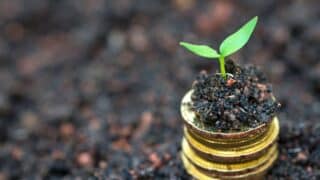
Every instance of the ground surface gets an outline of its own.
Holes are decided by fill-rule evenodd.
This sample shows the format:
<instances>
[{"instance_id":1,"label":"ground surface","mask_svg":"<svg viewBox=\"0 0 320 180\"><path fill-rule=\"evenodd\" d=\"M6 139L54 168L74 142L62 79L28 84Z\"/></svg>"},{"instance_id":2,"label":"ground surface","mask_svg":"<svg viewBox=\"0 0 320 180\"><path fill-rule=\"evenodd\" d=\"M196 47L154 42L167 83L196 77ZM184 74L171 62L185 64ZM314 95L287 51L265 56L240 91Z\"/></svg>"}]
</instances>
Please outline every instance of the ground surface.
<instances>
[{"instance_id":1,"label":"ground surface","mask_svg":"<svg viewBox=\"0 0 320 180\"><path fill-rule=\"evenodd\" d=\"M318 0L300 1L283 0L279 1L224 1L166 0L162 1L138 0L93 0L63 0L55 1L33 0L0 0L0 179L68 179L94 177L102 179L189 179L182 167L178 154L182 132L182 123L179 111L179 105L181 98L188 90L197 74L204 69L211 73L218 69L217 62L204 60L193 56L178 47L178 41L183 40L196 43L208 43L216 47L223 38L256 14L260 17L257 29L249 44L232 58L244 64L250 63L261 66L273 85L274 94L283 105L279 117L281 121L280 156L275 166L268 174L268 179L320 179L320 62L319 58L320 46L320 8Z\"/></svg>"}]
</instances>

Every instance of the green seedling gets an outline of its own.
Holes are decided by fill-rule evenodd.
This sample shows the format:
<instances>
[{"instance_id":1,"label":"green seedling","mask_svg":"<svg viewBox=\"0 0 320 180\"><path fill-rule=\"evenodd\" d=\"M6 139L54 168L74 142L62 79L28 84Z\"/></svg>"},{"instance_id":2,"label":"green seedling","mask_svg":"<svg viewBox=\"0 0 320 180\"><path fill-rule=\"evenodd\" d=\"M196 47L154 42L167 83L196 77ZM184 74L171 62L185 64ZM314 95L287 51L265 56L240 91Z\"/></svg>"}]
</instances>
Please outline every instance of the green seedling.
<instances>
[{"instance_id":1,"label":"green seedling","mask_svg":"<svg viewBox=\"0 0 320 180\"><path fill-rule=\"evenodd\" d=\"M219 48L219 53L214 49L206 45L198 45L185 42L180 42L181 47L182 46L194 54L199 56L202 57L210 59L218 59L219 61L220 67L220 71L223 78L226 79L225 62L225 58L230 55L234 53L243 47L248 41L253 32L258 20L258 19L257 15L245 24L236 32L228 36L221 44Z\"/></svg>"}]
</instances>

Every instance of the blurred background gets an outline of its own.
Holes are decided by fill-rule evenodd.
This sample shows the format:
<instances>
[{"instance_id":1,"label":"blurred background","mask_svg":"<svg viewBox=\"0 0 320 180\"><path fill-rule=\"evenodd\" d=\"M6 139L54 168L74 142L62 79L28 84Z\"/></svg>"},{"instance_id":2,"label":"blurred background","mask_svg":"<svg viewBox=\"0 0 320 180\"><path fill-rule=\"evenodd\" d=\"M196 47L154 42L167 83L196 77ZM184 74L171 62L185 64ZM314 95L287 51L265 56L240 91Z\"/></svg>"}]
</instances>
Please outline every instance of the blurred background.
<instances>
[{"instance_id":1,"label":"blurred background","mask_svg":"<svg viewBox=\"0 0 320 180\"><path fill-rule=\"evenodd\" d=\"M273 85L274 94L282 104L282 109L279 115L281 121L280 150L281 154L276 165L268 174L269 179L289 178L294 179L316 179L320 177L320 5L318 0L246 0L238 1L218 0L212 1L196 0L46 0L0 0L0 179L95 179L189 179L183 168L178 154L182 135L182 123L179 111L180 100L189 89L197 74L202 70L214 73L218 68L218 62L205 60L192 55L178 46L180 40L217 47L224 38L254 16L259 16L259 21L253 36L247 45L231 58L242 65L253 64L260 66Z\"/></svg>"}]
</instances>

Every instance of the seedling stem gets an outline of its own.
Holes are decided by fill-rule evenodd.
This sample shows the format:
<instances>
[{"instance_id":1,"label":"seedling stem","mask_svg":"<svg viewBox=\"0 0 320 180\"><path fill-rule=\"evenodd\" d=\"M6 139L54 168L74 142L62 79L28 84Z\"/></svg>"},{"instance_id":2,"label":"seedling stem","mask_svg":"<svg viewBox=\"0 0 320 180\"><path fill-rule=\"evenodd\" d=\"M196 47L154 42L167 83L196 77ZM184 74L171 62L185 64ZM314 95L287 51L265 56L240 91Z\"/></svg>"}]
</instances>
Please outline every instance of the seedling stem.
<instances>
[{"instance_id":1,"label":"seedling stem","mask_svg":"<svg viewBox=\"0 0 320 180\"><path fill-rule=\"evenodd\" d=\"M219 62L221 74L224 79L226 79L226 75L225 64L224 56L220 56L219 58Z\"/></svg>"}]
</instances>

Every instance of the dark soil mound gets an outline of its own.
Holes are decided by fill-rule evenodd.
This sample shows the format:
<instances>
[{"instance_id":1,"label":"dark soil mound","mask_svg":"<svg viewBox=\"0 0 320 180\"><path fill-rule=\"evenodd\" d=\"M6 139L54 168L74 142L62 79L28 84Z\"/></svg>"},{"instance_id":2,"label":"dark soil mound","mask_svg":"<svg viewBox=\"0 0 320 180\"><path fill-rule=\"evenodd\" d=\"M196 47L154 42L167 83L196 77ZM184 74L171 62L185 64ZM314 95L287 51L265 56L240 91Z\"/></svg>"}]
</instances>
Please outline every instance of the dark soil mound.
<instances>
[{"instance_id":1,"label":"dark soil mound","mask_svg":"<svg viewBox=\"0 0 320 180\"><path fill-rule=\"evenodd\" d=\"M262 73L255 66L250 66L243 68L237 65L229 59L226 65L226 69L229 74L226 80L219 74L215 74L209 75L205 72L201 72L197 79L193 84L194 91L192 97L192 110L194 110L202 123L211 130L216 131L221 131L225 132L232 131L240 131L256 127L271 120L281 105L273 99L271 87L266 81L266 79Z\"/></svg>"}]
</instances>

